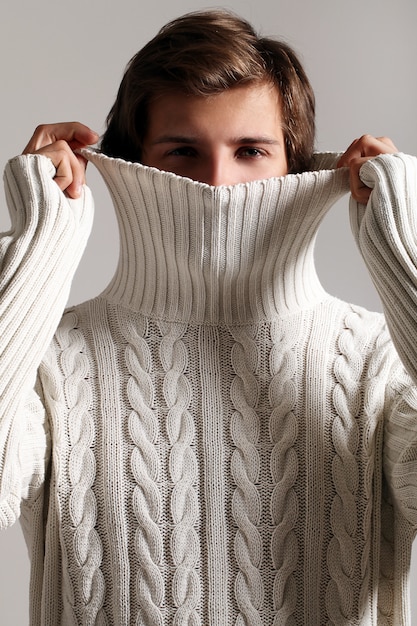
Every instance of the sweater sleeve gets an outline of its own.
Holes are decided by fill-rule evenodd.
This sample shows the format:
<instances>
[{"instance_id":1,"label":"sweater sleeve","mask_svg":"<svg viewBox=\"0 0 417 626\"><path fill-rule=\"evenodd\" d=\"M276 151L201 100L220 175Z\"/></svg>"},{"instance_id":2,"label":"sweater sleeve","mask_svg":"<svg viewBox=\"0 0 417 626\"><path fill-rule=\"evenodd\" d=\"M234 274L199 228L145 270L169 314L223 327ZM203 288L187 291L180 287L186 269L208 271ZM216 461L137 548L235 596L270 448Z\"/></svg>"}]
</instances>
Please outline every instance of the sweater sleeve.
<instances>
[{"instance_id":1,"label":"sweater sleeve","mask_svg":"<svg viewBox=\"0 0 417 626\"><path fill-rule=\"evenodd\" d=\"M408 521L417 529L417 158L401 154L380 156L365 163L360 172L363 182L373 189L367 206L360 205L351 199L351 221L355 237L381 299L390 335L403 365L398 362L392 370L386 391L384 425L384 473L391 487L392 498Z\"/></svg>"},{"instance_id":2,"label":"sweater sleeve","mask_svg":"<svg viewBox=\"0 0 417 626\"><path fill-rule=\"evenodd\" d=\"M413 379L417 383L417 158L402 154L382 155L365 163L361 168L360 175L365 184L373 189L367 208L351 199L351 220L354 233L361 252L382 302L385 315L392 338L400 357Z\"/></svg>"},{"instance_id":3,"label":"sweater sleeve","mask_svg":"<svg viewBox=\"0 0 417 626\"><path fill-rule=\"evenodd\" d=\"M0 528L12 524L19 515L21 498L27 498L35 486L41 484L48 458L49 440L45 411L40 396L34 392L37 370L58 325L67 301L71 282L86 244L91 227L93 202L89 190L85 186L80 199L71 200L64 195L53 180L55 170L49 158L39 155L25 155L13 159L7 164L4 175L6 197L11 219L11 229L0 238Z\"/></svg>"}]
</instances>

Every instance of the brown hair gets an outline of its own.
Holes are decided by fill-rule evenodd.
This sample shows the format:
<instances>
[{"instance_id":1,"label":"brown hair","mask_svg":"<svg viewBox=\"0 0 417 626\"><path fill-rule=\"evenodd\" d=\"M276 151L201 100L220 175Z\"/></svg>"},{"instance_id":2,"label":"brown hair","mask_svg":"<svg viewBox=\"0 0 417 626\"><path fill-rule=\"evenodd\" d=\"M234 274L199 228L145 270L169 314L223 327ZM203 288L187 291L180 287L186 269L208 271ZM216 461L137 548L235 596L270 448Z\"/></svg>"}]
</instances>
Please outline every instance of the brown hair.
<instances>
[{"instance_id":1,"label":"brown hair","mask_svg":"<svg viewBox=\"0 0 417 626\"><path fill-rule=\"evenodd\" d=\"M127 67L114 104L107 118L107 129L102 138L101 149L107 155L140 162L142 145L146 132L150 104L154 98L168 91L178 91L192 95L203 96L212 95L244 84L269 81L278 88L281 100L289 172L295 173L309 169L314 146L315 130L315 103L313 91L306 75L295 53L288 45L274 39L259 37L248 22L229 12L222 11L200 11L187 14L169 23L161 29L157 35L132 58Z\"/></svg>"}]
</instances>

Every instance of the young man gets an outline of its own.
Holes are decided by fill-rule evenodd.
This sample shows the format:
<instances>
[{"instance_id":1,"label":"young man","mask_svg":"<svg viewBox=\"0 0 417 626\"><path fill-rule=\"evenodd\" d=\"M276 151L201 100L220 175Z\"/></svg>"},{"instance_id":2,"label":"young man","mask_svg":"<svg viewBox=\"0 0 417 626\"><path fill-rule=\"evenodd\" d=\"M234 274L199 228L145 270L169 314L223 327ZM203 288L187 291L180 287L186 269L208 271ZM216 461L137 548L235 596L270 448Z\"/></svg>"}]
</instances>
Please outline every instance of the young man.
<instances>
[{"instance_id":1,"label":"young man","mask_svg":"<svg viewBox=\"0 0 417 626\"><path fill-rule=\"evenodd\" d=\"M118 96L108 117L108 126L102 141L102 149L105 154L154 166L213 185L231 184L308 170L311 165L315 136L315 103L314 94L304 70L292 49L282 42L258 36L249 24L225 12L192 13L167 25L142 49L130 61L119 89ZM81 124L54 124L39 127L25 149L27 153L41 152L48 155L57 167L56 181L70 196L77 195L84 181L84 170L71 150L96 142L99 136ZM389 139L366 136L355 141L340 161L338 166L350 166L352 194L359 201L366 201L370 193L359 177L360 159L397 150ZM220 146L227 147L229 161L234 163L232 174L228 176L229 164L219 160ZM219 168L222 178L213 177L214 168ZM267 138L267 147L256 140ZM238 159L239 150L246 158Z\"/></svg>"},{"instance_id":2,"label":"young man","mask_svg":"<svg viewBox=\"0 0 417 626\"><path fill-rule=\"evenodd\" d=\"M307 78L292 51L280 43L258 37L247 23L223 11L188 15L166 26L130 63L110 115L101 154L81 149L99 138L78 122L38 127L24 154L7 164L6 183L15 230L2 243L1 485L0 522L5 527L21 516L32 559L31 616L32 624L251 624L409 624L407 582L411 543L416 529L417 289L415 220L417 159L400 155L389 139L366 136L354 142L343 156L314 154L314 100ZM313 266L314 237L323 214L349 187L349 177L354 198L351 205L355 236L383 300L395 350L382 316L332 298L321 287ZM86 158L100 169L112 194L120 224L121 256L114 279L102 295L62 314L72 276L88 236L92 205L89 189L83 186Z\"/></svg>"}]
</instances>

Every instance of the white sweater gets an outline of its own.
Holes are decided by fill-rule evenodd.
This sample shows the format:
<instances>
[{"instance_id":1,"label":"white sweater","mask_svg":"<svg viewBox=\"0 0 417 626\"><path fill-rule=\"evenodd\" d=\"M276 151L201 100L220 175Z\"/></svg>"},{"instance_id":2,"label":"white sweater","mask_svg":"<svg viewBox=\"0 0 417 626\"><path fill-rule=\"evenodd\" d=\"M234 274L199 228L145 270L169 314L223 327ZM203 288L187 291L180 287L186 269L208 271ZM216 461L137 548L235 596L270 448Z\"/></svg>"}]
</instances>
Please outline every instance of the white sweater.
<instances>
[{"instance_id":1,"label":"white sweater","mask_svg":"<svg viewBox=\"0 0 417 626\"><path fill-rule=\"evenodd\" d=\"M214 187L86 151L86 155L101 170L116 204L121 232L121 257L114 279L100 296L63 313L71 280L91 228L92 198L86 187L82 199L70 202L53 182L54 168L45 156L20 156L8 163L4 179L14 228L1 240L0 525L5 528L20 516L31 553L31 622L33 626L124 625L169 626L409 625L408 578L411 544L417 524L417 383L417 296L417 158L400 155L376 157L362 167L361 176L375 188L366 208L351 201L353 230L382 299L392 339L386 329L384 317L333 298L321 287L312 262L315 234L325 211L348 190L347 170L333 170L334 154L317 155L317 171L228 187Z\"/></svg>"}]
</instances>

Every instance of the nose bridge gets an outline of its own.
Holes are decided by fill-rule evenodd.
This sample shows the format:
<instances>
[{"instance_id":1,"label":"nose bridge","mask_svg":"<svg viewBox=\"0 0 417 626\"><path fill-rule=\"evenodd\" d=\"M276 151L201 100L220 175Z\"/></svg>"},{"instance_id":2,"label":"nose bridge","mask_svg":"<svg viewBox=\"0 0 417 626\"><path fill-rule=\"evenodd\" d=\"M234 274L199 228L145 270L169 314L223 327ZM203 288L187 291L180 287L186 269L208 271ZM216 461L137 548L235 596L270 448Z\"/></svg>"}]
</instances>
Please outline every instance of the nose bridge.
<instances>
[{"instance_id":1,"label":"nose bridge","mask_svg":"<svg viewBox=\"0 0 417 626\"><path fill-rule=\"evenodd\" d=\"M207 159L206 168L206 173L207 183L214 186L217 186L234 183L231 179L231 167L230 156L228 156L227 151L223 151L219 149L212 151Z\"/></svg>"}]
</instances>

